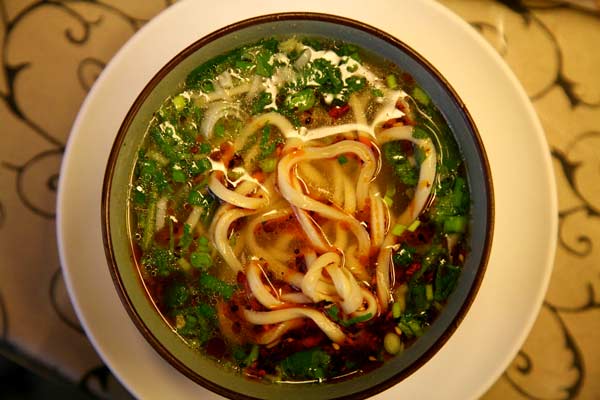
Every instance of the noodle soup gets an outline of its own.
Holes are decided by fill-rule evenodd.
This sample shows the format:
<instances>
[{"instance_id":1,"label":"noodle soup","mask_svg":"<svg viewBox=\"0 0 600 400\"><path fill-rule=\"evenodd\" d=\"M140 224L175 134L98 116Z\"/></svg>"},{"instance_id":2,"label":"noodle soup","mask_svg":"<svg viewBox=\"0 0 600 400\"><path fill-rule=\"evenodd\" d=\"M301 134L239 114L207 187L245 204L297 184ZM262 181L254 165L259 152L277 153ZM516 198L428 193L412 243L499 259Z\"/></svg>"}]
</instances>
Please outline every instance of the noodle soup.
<instances>
[{"instance_id":1,"label":"noodle soup","mask_svg":"<svg viewBox=\"0 0 600 400\"><path fill-rule=\"evenodd\" d=\"M353 45L307 37L268 38L223 54L193 69L177 94L166 99L154 114L137 157L130 197L131 240L138 268L151 299L175 332L193 349L246 376L270 382L318 382L350 377L380 366L419 339L443 309L460 276L469 248L470 195L464 162L448 126L430 98L407 73Z\"/></svg>"}]
</instances>

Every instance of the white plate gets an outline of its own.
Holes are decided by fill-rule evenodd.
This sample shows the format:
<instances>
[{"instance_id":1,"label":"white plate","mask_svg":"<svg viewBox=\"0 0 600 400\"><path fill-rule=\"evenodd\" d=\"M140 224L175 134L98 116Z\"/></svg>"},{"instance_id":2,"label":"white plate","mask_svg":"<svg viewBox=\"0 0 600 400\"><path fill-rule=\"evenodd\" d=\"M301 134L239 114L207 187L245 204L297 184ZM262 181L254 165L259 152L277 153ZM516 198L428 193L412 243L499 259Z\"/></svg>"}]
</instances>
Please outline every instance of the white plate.
<instances>
[{"instance_id":1,"label":"white plate","mask_svg":"<svg viewBox=\"0 0 600 400\"><path fill-rule=\"evenodd\" d=\"M261 14L285 11L315 11L336 14L366 22L394 35L418 51L441 71L468 107L479 129L489 157L495 191L496 228L489 265L478 295L462 324L441 350L427 363L408 379L375 397L379 399L412 398L468 399L481 396L501 374L521 346L535 319L547 287L553 262L557 224L557 210L554 181L549 153L541 126L527 97L511 71L484 40L464 22L436 3L425 1L370 0L367 7L364 1L340 1L304 0L294 8L279 0L219 0L207 6L205 2L190 1L178 3L147 24L119 52L105 69L87 98L73 127L61 169L58 202L58 228L59 250L67 286L78 315L90 339L104 361L131 392L141 398L217 398L178 372L158 355L143 338L127 315L114 288L105 259L100 228L100 204L103 176L110 149L121 122L137 95L156 72L179 51L199 38L227 24Z\"/></svg>"}]
</instances>

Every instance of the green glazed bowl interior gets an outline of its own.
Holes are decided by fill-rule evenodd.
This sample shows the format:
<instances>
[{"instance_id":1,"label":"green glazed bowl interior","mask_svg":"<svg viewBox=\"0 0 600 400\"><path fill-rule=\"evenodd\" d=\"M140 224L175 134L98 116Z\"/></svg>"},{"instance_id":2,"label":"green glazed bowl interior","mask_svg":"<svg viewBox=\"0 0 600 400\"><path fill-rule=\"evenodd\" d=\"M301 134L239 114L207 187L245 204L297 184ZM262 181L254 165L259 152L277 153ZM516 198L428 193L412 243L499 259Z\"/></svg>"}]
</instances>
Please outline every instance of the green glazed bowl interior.
<instances>
[{"instance_id":1,"label":"green glazed bowl interior","mask_svg":"<svg viewBox=\"0 0 600 400\"><path fill-rule=\"evenodd\" d=\"M482 144L475 126L462 102L437 70L416 52L394 37L362 23L331 15L308 13L285 13L253 18L226 27L199 40L180 53L158 72L141 93L129 111L119 131L111 152L105 176L102 201L103 235L110 271L121 300L136 326L156 351L183 374L214 392L233 398L283 398L287 399L362 398L375 394L401 381L421 366L437 352L455 330L471 304L482 280L491 245L493 226L493 194L490 171ZM404 352L373 371L344 381L315 384L272 384L253 381L219 367L215 362L190 349L163 319L148 296L135 264L129 237L128 199L136 156L153 113L157 110L165 98L176 93L190 71L211 58L228 50L271 36L318 36L355 44L394 63L412 75L441 111L452 130L465 160L472 201L469 244L470 248L461 277L444 310L421 338Z\"/></svg>"}]
</instances>

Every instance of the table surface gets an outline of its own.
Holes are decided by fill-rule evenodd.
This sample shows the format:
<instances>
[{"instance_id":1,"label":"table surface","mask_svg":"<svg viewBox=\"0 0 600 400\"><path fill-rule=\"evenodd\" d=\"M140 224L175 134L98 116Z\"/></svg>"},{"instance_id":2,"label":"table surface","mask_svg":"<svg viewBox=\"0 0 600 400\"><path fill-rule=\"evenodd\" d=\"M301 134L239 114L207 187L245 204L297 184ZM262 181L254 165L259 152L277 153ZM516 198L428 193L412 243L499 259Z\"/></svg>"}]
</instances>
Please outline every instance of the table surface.
<instances>
[{"instance_id":1,"label":"table surface","mask_svg":"<svg viewBox=\"0 0 600 400\"><path fill-rule=\"evenodd\" d=\"M38 371L71 381L94 393L117 398L128 396L100 359L87 339L70 304L62 277L56 248L55 225L55 202L59 167L70 129L80 105L103 67L132 34L155 15L169 5L170 1L82 1L0 0L0 44L2 51L0 76L0 268L0 352ZM520 80L536 109L545 130L555 168L559 202L559 233L555 265L549 289L537 320L522 349L500 378L485 395L484 399L576 399L600 398L600 361L600 257L600 13L594 7L594 0L556 1L530 0L497 1L475 0L441 0L444 4L467 21L501 54Z\"/></svg>"}]
</instances>

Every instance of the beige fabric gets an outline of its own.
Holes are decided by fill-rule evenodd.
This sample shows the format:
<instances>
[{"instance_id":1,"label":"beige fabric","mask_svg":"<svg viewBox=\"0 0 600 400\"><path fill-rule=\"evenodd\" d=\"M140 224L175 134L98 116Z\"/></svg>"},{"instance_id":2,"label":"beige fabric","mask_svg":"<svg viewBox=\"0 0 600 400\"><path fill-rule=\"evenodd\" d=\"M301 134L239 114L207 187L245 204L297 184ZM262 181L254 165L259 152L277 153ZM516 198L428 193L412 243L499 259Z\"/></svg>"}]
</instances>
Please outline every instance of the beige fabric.
<instances>
[{"instance_id":1,"label":"beige fabric","mask_svg":"<svg viewBox=\"0 0 600 400\"><path fill-rule=\"evenodd\" d=\"M44 5L34 0L7 0L0 3L0 42L5 54L0 72L0 274L0 335L22 351L74 380L78 380L102 363L82 333L69 302L60 273L54 230L55 191L62 151L78 108L102 68L133 32L167 5L165 1L105 1L92 4L68 2ZM559 193L560 233L555 269L542 311L520 354L484 398L489 399L542 398L546 399L600 398L600 346L597 339L600 331L600 136L600 20L595 14L568 7L545 7L551 3L541 1L511 2L512 9L496 1L441 0L449 7L474 26L503 56L524 86L540 116L552 151Z\"/></svg>"},{"instance_id":2,"label":"beige fabric","mask_svg":"<svg viewBox=\"0 0 600 400\"><path fill-rule=\"evenodd\" d=\"M518 12L496 2L478 1L444 0L444 4L480 30L483 35L502 55L523 85L541 119L552 152L558 189L560 226L555 266L546 299L536 323L520 353L498 381L483 398L490 399L565 399L570 398L591 399L600 397L600 345L597 339L600 328L600 70L600 19L594 14L588 14L569 8L541 8L552 4L546 1L524 2L531 7Z\"/></svg>"}]
</instances>

